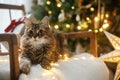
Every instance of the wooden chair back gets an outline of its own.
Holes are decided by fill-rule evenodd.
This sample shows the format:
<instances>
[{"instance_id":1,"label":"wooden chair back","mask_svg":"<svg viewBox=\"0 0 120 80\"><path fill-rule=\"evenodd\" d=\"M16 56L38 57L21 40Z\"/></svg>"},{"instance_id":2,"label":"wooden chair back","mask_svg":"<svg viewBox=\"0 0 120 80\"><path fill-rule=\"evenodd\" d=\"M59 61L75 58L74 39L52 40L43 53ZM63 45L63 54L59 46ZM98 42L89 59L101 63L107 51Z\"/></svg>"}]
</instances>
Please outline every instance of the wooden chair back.
<instances>
[{"instance_id":1,"label":"wooden chair back","mask_svg":"<svg viewBox=\"0 0 120 80\"><path fill-rule=\"evenodd\" d=\"M83 31L81 32L75 32L65 33L66 38L69 38L67 39L72 38L90 38L90 53L96 57L98 57L97 50L97 41L96 36L94 32Z\"/></svg>"},{"instance_id":2,"label":"wooden chair back","mask_svg":"<svg viewBox=\"0 0 120 80\"><path fill-rule=\"evenodd\" d=\"M10 20L12 20L12 15L11 10L21 10L24 16L25 15L26 15L25 9L24 5L19 5L21 6L16 5L12 5L4 4L0 4L0 9L8 9L9 11Z\"/></svg>"},{"instance_id":3,"label":"wooden chair back","mask_svg":"<svg viewBox=\"0 0 120 80\"><path fill-rule=\"evenodd\" d=\"M0 51L0 56L7 55L9 55L10 63L10 80L18 80L19 75L20 71L19 68L18 53L18 45L17 38L15 34L0 34L0 42L6 41L8 43L9 47L9 53L1 53ZM8 9L9 11L9 16L11 21L12 19L12 14L11 10L21 10L23 14L23 16L26 14L24 5L18 5L20 6L16 5L12 5L4 4L0 4L0 9ZM4 44L5 46L7 45L5 44Z\"/></svg>"}]
</instances>

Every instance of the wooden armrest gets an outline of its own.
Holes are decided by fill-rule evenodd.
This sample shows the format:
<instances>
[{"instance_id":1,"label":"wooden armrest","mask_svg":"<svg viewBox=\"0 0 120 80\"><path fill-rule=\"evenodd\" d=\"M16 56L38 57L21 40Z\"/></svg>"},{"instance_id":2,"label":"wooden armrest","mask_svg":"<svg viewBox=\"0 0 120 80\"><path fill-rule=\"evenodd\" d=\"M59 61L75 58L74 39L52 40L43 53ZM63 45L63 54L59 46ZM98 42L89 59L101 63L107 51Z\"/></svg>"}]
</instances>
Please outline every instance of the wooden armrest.
<instances>
[{"instance_id":1,"label":"wooden armrest","mask_svg":"<svg viewBox=\"0 0 120 80\"><path fill-rule=\"evenodd\" d=\"M7 41L9 46L9 53L8 53L10 57L10 72L11 80L18 80L19 74L20 73L19 69L18 54L18 45L17 38L15 34L0 34L0 42L3 41ZM11 10L21 10L23 13L24 16L26 14L24 5L17 5L5 4L1 4L0 2L0 9L8 9L9 11L10 20L12 20L12 14Z\"/></svg>"},{"instance_id":2,"label":"wooden armrest","mask_svg":"<svg viewBox=\"0 0 120 80\"><path fill-rule=\"evenodd\" d=\"M85 31L81 32L75 32L65 33L66 38L87 38L85 37L90 38L90 53L94 55L96 57L98 57L97 50L97 42L96 37L94 32L90 32Z\"/></svg>"},{"instance_id":3,"label":"wooden armrest","mask_svg":"<svg viewBox=\"0 0 120 80\"><path fill-rule=\"evenodd\" d=\"M18 80L19 74L19 68L18 55L18 47L17 38L15 34L0 34L0 42L2 42L7 41L9 46L9 50L10 62L10 70L11 80Z\"/></svg>"}]
</instances>

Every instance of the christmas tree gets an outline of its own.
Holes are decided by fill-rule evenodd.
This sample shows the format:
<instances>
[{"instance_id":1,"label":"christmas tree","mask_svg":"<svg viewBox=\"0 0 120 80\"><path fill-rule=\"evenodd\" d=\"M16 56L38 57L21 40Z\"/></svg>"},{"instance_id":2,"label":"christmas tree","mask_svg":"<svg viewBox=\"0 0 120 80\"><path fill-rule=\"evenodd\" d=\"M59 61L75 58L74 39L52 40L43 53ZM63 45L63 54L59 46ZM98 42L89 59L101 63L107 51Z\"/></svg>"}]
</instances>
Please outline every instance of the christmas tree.
<instances>
[{"instance_id":1,"label":"christmas tree","mask_svg":"<svg viewBox=\"0 0 120 80\"><path fill-rule=\"evenodd\" d=\"M87 28L90 26L93 29L89 23L91 23L90 19L90 15L88 15L88 13L90 14L95 13L96 13L96 12L92 6L95 2L96 1L88 0L90 1L86 0L84 3L83 0L33 0L34 2L34 6L32 7L35 17L40 20L46 15L48 15L50 19L50 25L51 25L56 29L57 29L61 30L65 32L73 32L83 30L87 30L91 28Z\"/></svg>"},{"instance_id":2,"label":"christmas tree","mask_svg":"<svg viewBox=\"0 0 120 80\"><path fill-rule=\"evenodd\" d=\"M69 32L86 31L93 31L97 34L98 42L98 46L101 47L106 46L106 45L110 47L110 51L112 49L111 46L105 37L104 33L102 32L105 30L110 31L112 29L111 25L113 21L112 20L113 16L113 12L115 8L119 6L119 0L33 0L33 5L32 7L33 13L38 20L41 20L45 15L49 16L50 20L50 26L54 28L56 30L60 30L64 32ZM104 52L108 50L109 52L109 49L105 50L101 48L99 48L99 53L100 53ZM75 43L80 40L74 40L70 40L74 43L70 45L76 44ZM114 5L115 3L117 5ZM87 40L88 42L90 41L88 40ZM112 4L113 2L114 4ZM114 31L113 33L115 33ZM83 43L83 40L82 41Z\"/></svg>"}]
</instances>

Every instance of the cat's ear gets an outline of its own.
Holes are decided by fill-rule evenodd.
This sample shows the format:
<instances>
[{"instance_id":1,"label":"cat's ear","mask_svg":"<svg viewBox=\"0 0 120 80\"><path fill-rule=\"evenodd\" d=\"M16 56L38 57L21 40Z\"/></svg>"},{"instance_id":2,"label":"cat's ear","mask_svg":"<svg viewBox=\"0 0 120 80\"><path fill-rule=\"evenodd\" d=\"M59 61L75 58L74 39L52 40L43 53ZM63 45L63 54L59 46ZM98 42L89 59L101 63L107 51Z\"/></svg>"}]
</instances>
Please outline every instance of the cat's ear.
<instances>
[{"instance_id":1,"label":"cat's ear","mask_svg":"<svg viewBox=\"0 0 120 80\"><path fill-rule=\"evenodd\" d=\"M29 18L25 18L24 22L25 22L26 27L29 27L31 24L31 22Z\"/></svg>"},{"instance_id":2,"label":"cat's ear","mask_svg":"<svg viewBox=\"0 0 120 80\"><path fill-rule=\"evenodd\" d=\"M45 16L41 21L43 24L48 25L49 25L49 20L48 16Z\"/></svg>"},{"instance_id":3,"label":"cat's ear","mask_svg":"<svg viewBox=\"0 0 120 80\"><path fill-rule=\"evenodd\" d=\"M30 18L29 18L32 23L36 23L37 25L39 22L40 21L36 19L34 15L31 15Z\"/></svg>"}]
</instances>

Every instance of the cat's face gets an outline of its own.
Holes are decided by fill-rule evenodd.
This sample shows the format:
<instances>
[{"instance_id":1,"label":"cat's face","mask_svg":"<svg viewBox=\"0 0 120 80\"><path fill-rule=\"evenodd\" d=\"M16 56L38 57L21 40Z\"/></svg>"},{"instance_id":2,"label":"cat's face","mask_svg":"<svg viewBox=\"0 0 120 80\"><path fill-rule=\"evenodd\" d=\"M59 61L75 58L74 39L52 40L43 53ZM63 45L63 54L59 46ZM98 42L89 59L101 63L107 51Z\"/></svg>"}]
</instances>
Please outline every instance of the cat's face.
<instances>
[{"instance_id":1,"label":"cat's face","mask_svg":"<svg viewBox=\"0 0 120 80\"><path fill-rule=\"evenodd\" d=\"M37 23L39 24L33 23L32 22L26 30L26 35L30 38L36 38L34 39L39 38L41 38L46 36L47 34L48 31L49 33L49 27L45 27L47 26L42 23Z\"/></svg>"},{"instance_id":2,"label":"cat's face","mask_svg":"<svg viewBox=\"0 0 120 80\"><path fill-rule=\"evenodd\" d=\"M51 35L51 31L49 27L48 21L48 17L46 17L40 22L35 21L37 22L34 21L36 20L32 21L30 19L26 19L25 22L26 28L25 33L28 38L32 38L37 39L35 38L40 38L45 37L46 39L48 35L49 36L50 33Z\"/></svg>"},{"instance_id":3,"label":"cat's face","mask_svg":"<svg viewBox=\"0 0 120 80\"><path fill-rule=\"evenodd\" d=\"M53 42L53 35L52 31L49 27L48 21L48 17L44 17L40 22L30 19L26 19L25 22L26 29L25 30L23 39L22 37L22 42L32 44L30 45L34 45L37 46L35 45L50 43L52 40Z\"/></svg>"}]
</instances>

